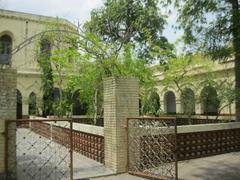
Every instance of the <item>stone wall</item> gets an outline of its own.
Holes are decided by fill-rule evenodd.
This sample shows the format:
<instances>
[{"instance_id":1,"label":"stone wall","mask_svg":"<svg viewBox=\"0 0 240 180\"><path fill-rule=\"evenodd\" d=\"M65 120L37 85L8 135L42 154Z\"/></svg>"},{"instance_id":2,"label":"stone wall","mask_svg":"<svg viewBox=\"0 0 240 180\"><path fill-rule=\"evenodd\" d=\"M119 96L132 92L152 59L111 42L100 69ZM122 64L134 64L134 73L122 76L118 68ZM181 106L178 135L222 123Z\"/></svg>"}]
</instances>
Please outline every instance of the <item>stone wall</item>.
<instances>
[{"instance_id":1,"label":"stone wall","mask_svg":"<svg viewBox=\"0 0 240 180\"><path fill-rule=\"evenodd\" d=\"M178 127L177 141L178 151L178 160L186 160L196 158L204 157L232 152L240 151L240 122L235 123L215 124L198 125L184 126Z\"/></svg>"},{"instance_id":2,"label":"stone wall","mask_svg":"<svg viewBox=\"0 0 240 180\"><path fill-rule=\"evenodd\" d=\"M15 119L16 117L16 78L17 78L16 74L16 70L10 69L0 69L0 174L2 175L5 169L5 163L4 165L5 159L5 155L4 157L5 151L5 124L5 119ZM0 176L0 180L1 179L1 175Z\"/></svg>"}]
</instances>

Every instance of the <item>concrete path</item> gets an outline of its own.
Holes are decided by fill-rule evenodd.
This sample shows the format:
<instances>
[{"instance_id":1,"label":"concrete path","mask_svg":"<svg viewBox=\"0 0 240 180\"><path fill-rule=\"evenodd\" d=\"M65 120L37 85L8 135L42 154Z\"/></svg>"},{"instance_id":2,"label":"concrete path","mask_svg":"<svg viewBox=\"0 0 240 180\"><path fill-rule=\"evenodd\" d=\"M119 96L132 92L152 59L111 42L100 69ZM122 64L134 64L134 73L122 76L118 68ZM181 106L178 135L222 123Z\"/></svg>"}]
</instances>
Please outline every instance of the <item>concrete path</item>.
<instances>
[{"instance_id":1,"label":"concrete path","mask_svg":"<svg viewBox=\"0 0 240 180\"><path fill-rule=\"evenodd\" d=\"M103 177L94 178L90 178L90 180L145 180L145 178L140 178L142 177L135 176L125 173L123 174L115 175Z\"/></svg>"},{"instance_id":2,"label":"concrete path","mask_svg":"<svg viewBox=\"0 0 240 180\"><path fill-rule=\"evenodd\" d=\"M110 175L114 174L111 170L107 169L104 165L86 157L78 153L74 152L73 157L73 175L74 180L90 178L91 177L96 177Z\"/></svg>"},{"instance_id":3,"label":"concrete path","mask_svg":"<svg viewBox=\"0 0 240 180\"><path fill-rule=\"evenodd\" d=\"M179 179L190 180L240 180L240 152L233 152L235 153L230 153L219 155L209 157L201 158L185 161L179 162L178 166L179 172Z\"/></svg>"},{"instance_id":4,"label":"concrete path","mask_svg":"<svg viewBox=\"0 0 240 180\"><path fill-rule=\"evenodd\" d=\"M231 153L196 159L186 161L182 161L178 163L179 180L240 180L240 152L233 152L235 153ZM145 178L142 178L134 176L127 174L121 174L119 175L96 178L92 178L92 180L142 180Z\"/></svg>"}]
</instances>

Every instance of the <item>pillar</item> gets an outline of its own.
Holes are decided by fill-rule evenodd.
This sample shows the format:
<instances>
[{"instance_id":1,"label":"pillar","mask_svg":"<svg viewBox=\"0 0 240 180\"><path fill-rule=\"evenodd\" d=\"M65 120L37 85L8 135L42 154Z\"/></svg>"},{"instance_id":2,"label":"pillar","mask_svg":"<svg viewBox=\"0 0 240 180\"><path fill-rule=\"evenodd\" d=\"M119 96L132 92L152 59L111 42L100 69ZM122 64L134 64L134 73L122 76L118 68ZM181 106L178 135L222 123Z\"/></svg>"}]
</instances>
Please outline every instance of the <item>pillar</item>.
<instances>
[{"instance_id":1,"label":"pillar","mask_svg":"<svg viewBox=\"0 0 240 180\"><path fill-rule=\"evenodd\" d=\"M22 117L23 119L27 119L29 116L29 97L25 96L22 94Z\"/></svg>"},{"instance_id":2,"label":"pillar","mask_svg":"<svg viewBox=\"0 0 240 180\"><path fill-rule=\"evenodd\" d=\"M182 107L181 100L180 99L176 99L176 114L178 114L182 113Z\"/></svg>"},{"instance_id":3,"label":"pillar","mask_svg":"<svg viewBox=\"0 0 240 180\"><path fill-rule=\"evenodd\" d=\"M0 179L4 179L5 169L5 120L8 119L16 119L16 78L17 78L16 74L16 70L10 69L0 69ZM11 147L14 148L16 147Z\"/></svg>"},{"instance_id":4,"label":"pillar","mask_svg":"<svg viewBox=\"0 0 240 180\"><path fill-rule=\"evenodd\" d=\"M117 173L122 173L127 171L127 130L126 128L127 122L126 118L132 116L139 116L139 91L138 82L137 78L123 77L118 78L112 77L104 80L104 127L105 149L105 163L106 167L112 170Z\"/></svg>"},{"instance_id":5,"label":"pillar","mask_svg":"<svg viewBox=\"0 0 240 180\"><path fill-rule=\"evenodd\" d=\"M198 101L195 105L195 111L197 115L203 114L202 113L201 103L199 102Z\"/></svg>"}]
</instances>

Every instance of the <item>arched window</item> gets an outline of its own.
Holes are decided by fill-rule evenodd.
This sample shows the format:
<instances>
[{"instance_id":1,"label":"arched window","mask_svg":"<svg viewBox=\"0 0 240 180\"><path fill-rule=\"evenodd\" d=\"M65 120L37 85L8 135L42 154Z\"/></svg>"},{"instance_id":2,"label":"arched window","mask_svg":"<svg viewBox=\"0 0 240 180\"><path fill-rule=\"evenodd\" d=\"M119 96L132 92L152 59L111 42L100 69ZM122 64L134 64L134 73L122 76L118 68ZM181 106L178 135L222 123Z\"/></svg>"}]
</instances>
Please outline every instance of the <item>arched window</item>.
<instances>
[{"instance_id":1,"label":"arched window","mask_svg":"<svg viewBox=\"0 0 240 180\"><path fill-rule=\"evenodd\" d=\"M176 101L175 94L171 91L167 91L169 92L165 93L164 101L165 103L165 109L167 114L176 114Z\"/></svg>"},{"instance_id":2,"label":"arched window","mask_svg":"<svg viewBox=\"0 0 240 180\"><path fill-rule=\"evenodd\" d=\"M189 88L185 88L187 89L184 89L181 95L181 101L182 113L187 114L195 114L195 97L194 92Z\"/></svg>"},{"instance_id":3,"label":"arched window","mask_svg":"<svg viewBox=\"0 0 240 180\"><path fill-rule=\"evenodd\" d=\"M202 111L204 115L216 115L218 114L218 110L220 103L218 98L217 93L214 87L210 86L206 86L208 87L204 87L201 93L200 99L202 104Z\"/></svg>"},{"instance_id":4,"label":"arched window","mask_svg":"<svg viewBox=\"0 0 240 180\"><path fill-rule=\"evenodd\" d=\"M17 117L15 118L19 119L22 119L22 95L20 91L18 89L17 91L17 95L16 93L17 99Z\"/></svg>"},{"instance_id":5,"label":"arched window","mask_svg":"<svg viewBox=\"0 0 240 180\"><path fill-rule=\"evenodd\" d=\"M40 50L41 54L47 55L50 56L51 52L51 44L47 39L43 39L40 44Z\"/></svg>"},{"instance_id":6,"label":"arched window","mask_svg":"<svg viewBox=\"0 0 240 180\"><path fill-rule=\"evenodd\" d=\"M9 64L10 62L10 58L12 47L12 41L11 37L7 35L4 35L0 37L0 64Z\"/></svg>"},{"instance_id":7,"label":"arched window","mask_svg":"<svg viewBox=\"0 0 240 180\"><path fill-rule=\"evenodd\" d=\"M80 99L80 95L79 90L78 90L74 92L72 98L73 103L72 108L73 115L86 115L87 111L87 105L85 104L81 104Z\"/></svg>"},{"instance_id":8,"label":"arched window","mask_svg":"<svg viewBox=\"0 0 240 180\"><path fill-rule=\"evenodd\" d=\"M29 115L36 115L37 113L37 100L36 95L33 91L29 96Z\"/></svg>"}]
</instances>

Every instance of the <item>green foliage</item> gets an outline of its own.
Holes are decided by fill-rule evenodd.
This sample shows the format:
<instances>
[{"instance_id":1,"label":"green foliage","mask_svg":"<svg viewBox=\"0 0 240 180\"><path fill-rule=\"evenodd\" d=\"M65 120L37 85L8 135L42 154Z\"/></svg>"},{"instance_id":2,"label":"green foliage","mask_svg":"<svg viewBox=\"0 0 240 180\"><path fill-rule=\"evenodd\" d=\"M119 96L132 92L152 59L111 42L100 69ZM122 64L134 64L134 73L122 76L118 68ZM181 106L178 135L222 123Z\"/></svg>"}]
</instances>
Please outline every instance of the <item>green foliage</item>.
<instances>
[{"instance_id":1,"label":"green foliage","mask_svg":"<svg viewBox=\"0 0 240 180\"><path fill-rule=\"evenodd\" d=\"M29 99L29 103L28 101L29 107L29 115L37 115L38 114L37 99L35 94L30 94Z\"/></svg>"},{"instance_id":2,"label":"green foliage","mask_svg":"<svg viewBox=\"0 0 240 180\"><path fill-rule=\"evenodd\" d=\"M194 92L189 88L184 88L182 91L181 98L183 110L183 114L192 115L195 113L195 102L196 104L195 96Z\"/></svg>"},{"instance_id":3,"label":"green foliage","mask_svg":"<svg viewBox=\"0 0 240 180\"><path fill-rule=\"evenodd\" d=\"M37 59L41 72L42 85L43 95L43 102L42 106L43 114L44 116L53 114L53 98L52 94L54 86L53 85L53 76L52 67L50 61L50 46L49 41L45 40L47 39L42 39L37 45Z\"/></svg>"},{"instance_id":4,"label":"green foliage","mask_svg":"<svg viewBox=\"0 0 240 180\"><path fill-rule=\"evenodd\" d=\"M107 77L113 76L117 77L124 76L133 76L139 78L140 88L140 96L145 97L146 93L152 90L155 85L155 81L152 75L152 72L144 60L139 59L134 56L132 52L132 46L126 45L124 53L118 56L109 53L107 57L105 52L104 59L99 59L101 56L100 56L96 46L92 46L90 53L79 54L79 58L75 63L77 64L74 72L72 76L68 76L68 85L69 87L73 86L76 89L80 89L80 98L82 103L86 103L88 106L88 114L92 115L96 113L101 116L103 109L103 79ZM105 49L105 46L99 46L107 52L109 52L112 50ZM94 43L92 39L93 44L99 45L98 38ZM94 59L96 54L98 55L98 59ZM97 52L95 55L95 53L92 52ZM113 43L111 47L113 47Z\"/></svg>"},{"instance_id":5,"label":"green foliage","mask_svg":"<svg viewBox=\"0 0 240 180\"><path fill-rule=\"evenodd\" d=\"M160 104L160 99L156 88L149 88L145 89L142 89L141 95L141 99L140 104L141 105L140 114L143 115L159 116L160 114L161 109Z\"/></svg>"},{"instance_id":6,"label":"green foliage","mask_svg":"<svg viewBox=\"0 0 240 180\"><path fill-rule=\"evenodd\" d=\"M96 118L103 115L103 79L112 76L133 76L139 78L140 86L140 94L142 97L154 89L155 81L152 75L152 71L146 61L139 58L133 53L134 51L133 45L129 43L124 45L124 52L120 51L117 43L106 43L98 36L92 33L82 33L77 36L73 33L63 32L61 27L57 24L56 24L49 28L60 31L49 32L44 34L44 38L51 42L51 50L44 52L39 50L41 46L41 41L40 41L36 52L38 61L42 72L43 90L46 95L45 104L44 108L49 108L50 105L52 111L45 112L47 113L61 116L66 115L70 116L72 114L73 96L74 91L79 89L80 97L80 103L88 107L88 114ZM54 100L53 95L53 87L58 87L60 91L59 94L59 98Z\"/></svg>"},{"instance_id":7,"label":"green foliage","mask_svg":"<svg viewBox=\"0 0 240 180\"><path fill-rule=\"evenodd\" d=\"M214 59L227 59L232 53L232 48L231 44L233 39L232 28L231 29L232 23L232 10L231 3L226 1L210 0L203 0L199 1L191 0L187 1L177 0L172 0L172 2L175 2L175 7L179 13L178 20L179 24L179 28L183 28L184 32L184 36L183 37L185 44L189 45L190 51L197 51L195 50L205 51L206 54L211 56Z\"/></svg>"},{"instance_id":8,"label":"green foliage","mask_svg":"<svg viewBox=\"0 0 240 180\"><path fill-rule=\"evenodd\" d=\"M218 114L218 110L220 105L220 101L219 99L215 88L209 84L208 86L204 87L204 88L201 93L200 98L200 102L201 102L203 106L203 110L206 115L216 115Z\"/></svg>"},{"instance_id":9,"label":"green foliage","mask_svg":"<svg viewBox=\"0 0 240 180\"><path fill-rule=\"evenodd\" d=\"M85 32L90 32L100 37L103 42L107 44L110 43L115 43L119 49L122 49L123 45L130 43L133 45L133 49L138 58L143 59L148 62L159 61L165 61L169 57L173 57L174 46L168 42L168 41L162 34L163 29L166 24L166 16L160 11L159 0L106 0L103 7L98 9L93 10L91 14L91 20L84 24L84 28Z\"/></svg>"},{"instance_id":10,"label":"green foliage","mask_svg":"<svg viewBox=\"0 0 240 180\"><path fill-rule=\"evenodd\" d=\"M210 71L213 63L209 60L210 59L205 58L199 54L195 54L197 55L180 56L176 58L170 59L165 65L161 65L159 66L159 70L163 70L164 72L164 78L162 82L166 89L171 88L177 89L178 91L182 92L185 86L187 85L191 85L193 77L192 75L197 74L195 73L205 72L205 73Z\"/></svg>"},{"instance_id":11,"label":"green foliage","mask_svg":"<svg viewBox=\"0 0 240 180\"><path fill-rule=\"evenodd\" d=\"M72 66L70 62L76 55L77 49L75 48L76 44L76 36L72 33L65 33L61 31L68 30L68 28L62 25L59 19L56 19L56 21L46 27L46 30L56 30L52 32L51 31L44 33L37 43L36 48L36 53L35 53L41 72L42 85L43 95L43 107L42 107L44 115L58 115L60 116L69 114L67 112L71 111L71 104L68 99L70 91L66 91L65 93L64 80L67 75L71 70ZM54 87L58 87L60 90L60 96L58 101L54 100L53 91Z\"/></svg>"}]
</instances>

